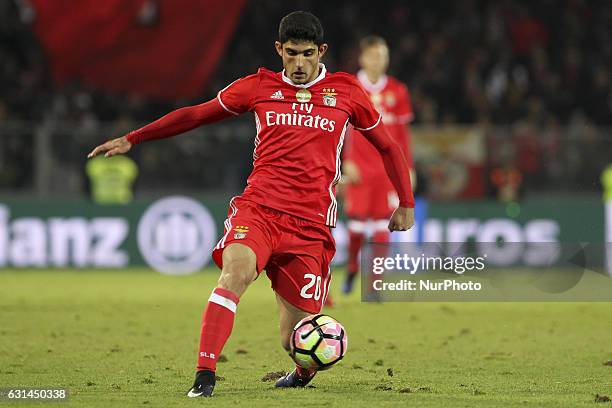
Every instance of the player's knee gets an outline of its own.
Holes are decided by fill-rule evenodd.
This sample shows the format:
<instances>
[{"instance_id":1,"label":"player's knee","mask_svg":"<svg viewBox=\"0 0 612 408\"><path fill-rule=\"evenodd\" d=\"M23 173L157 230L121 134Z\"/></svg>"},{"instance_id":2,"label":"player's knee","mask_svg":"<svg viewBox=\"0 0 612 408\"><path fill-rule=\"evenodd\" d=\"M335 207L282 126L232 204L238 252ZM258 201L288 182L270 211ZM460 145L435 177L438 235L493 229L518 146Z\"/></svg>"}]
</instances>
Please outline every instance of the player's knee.
<instances>
[{"instance_id":1,"label":"player's knee","mask_svg":"<svg viewBox=\"0 0 612 408\"><path fill-rule=\"evenodd\" d=\"M252 250L244 245L236 246L232 245L225 249L223 255L223 266L221 275L219 279L219 286L230 290L240 296L252 282L256 276L256 258Z\"/></svg>"},{"instance_id":2,"label":"player's knee","mask_svg":"<svg viewBox=\"0 0 612 408\"><path fill-rule=\"evenodd\" d=\"M240 296L255 278L256 274L254 267L250 268L248 262L235 262L224 266L218 282L221 287L228 289Z\"/></svg>"}]
</instances>

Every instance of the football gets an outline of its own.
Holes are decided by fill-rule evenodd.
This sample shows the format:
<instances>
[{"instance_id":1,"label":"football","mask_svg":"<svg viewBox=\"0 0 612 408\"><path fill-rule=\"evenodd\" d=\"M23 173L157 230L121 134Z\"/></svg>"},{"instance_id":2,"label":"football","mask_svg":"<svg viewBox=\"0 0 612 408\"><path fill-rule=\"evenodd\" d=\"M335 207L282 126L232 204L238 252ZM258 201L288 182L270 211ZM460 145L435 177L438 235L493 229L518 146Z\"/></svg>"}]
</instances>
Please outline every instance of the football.
<instances>
[{"instance_id":1,"label":"football","mask_svg":"<svg viewBox=\"0 0 612 408\"><path fill-rule=\"evenodd\" d=\"M307 369L326 370L342 359L347 351L348 339L346 331L342 325L335 319L327 315L320 314L308 316L300 321L294 328L291 338L291 349L290 354L294 361L300 366Z\"/></svg>"}]
</instances>

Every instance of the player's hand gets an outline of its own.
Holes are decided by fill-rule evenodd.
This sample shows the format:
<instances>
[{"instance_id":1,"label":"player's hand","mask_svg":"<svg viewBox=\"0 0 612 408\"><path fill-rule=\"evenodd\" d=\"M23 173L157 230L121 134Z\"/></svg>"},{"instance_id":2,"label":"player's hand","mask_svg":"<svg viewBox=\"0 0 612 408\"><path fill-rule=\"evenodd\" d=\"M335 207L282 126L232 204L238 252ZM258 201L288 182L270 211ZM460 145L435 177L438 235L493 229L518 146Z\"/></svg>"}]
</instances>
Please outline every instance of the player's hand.
<instances>
[{"instance_id":1,"label":"player's hand","mask_svg":"<svg viewBox=\"0 0 612 408\"><path fill-rule=\"evenodd\" d=\"M411 228L414 224L414 208L398 207L391 216L388 228L390 232L397 231L405 231Z\"/></svg>"},{"instance_id":2,"label":"player's hand","mask_svg":"<svg viewBox=\"0 0 612 408\"><path fill-rule=\"evenodd\" d=\"M125 136L113 139L103 144L98 146L94 149L88 154L87 158L92 158L98 155L98 154L105 153L105 157L109 157L113 156L117 154L125 154L131 149L132 145Z\"/></svg>"}]
</instances>

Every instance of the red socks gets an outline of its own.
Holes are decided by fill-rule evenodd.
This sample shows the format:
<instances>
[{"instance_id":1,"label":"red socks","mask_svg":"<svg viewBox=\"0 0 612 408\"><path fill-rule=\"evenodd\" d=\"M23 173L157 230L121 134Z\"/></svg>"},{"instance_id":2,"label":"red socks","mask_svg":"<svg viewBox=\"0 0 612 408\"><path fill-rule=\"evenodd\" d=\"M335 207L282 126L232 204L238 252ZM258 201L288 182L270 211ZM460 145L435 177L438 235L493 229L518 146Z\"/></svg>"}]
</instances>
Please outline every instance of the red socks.
<instances>
[{"instance_id":1,"label":"red socks","mask_svg":"<svg viewBox=\"0 0 612 408\"><path fill-rule=\"evenodd\" d=\"M298 365L296 365L296 370L298 377L304 379L308 379L312 377L316 374L316 370L312 369L305 369Z\"/></svg>"},{"instance_id":2,"label":"red socks","mask_svg":"<svg viewBox=\"0 0 612 408\"><path fill-rule=\"evenodd\" d=\"M232 331L236 309L239 299L234 293L226 289L217 287L213 290L203 315L202 321L197 368L198 371L205 370L215 371L217 362L220 354L224 346Z\"/></svg>"},{"instance_id":3,"label":"red socks","mask_svg":"<svg viewBox=\"0 0 612 408\"><path fill-rule=\"evenodd\" d=\"M348 259L347 270L348 274L353 275L357 273L359 269L359 253L363 244L364 240L364 234L361 232L349 231L349 238Z\"/></svg>"},{"instance_id":4,"label":"red socks","mask_svg":"<svg viewBox=\"0 0 612 408\"><path fill-rule=\"evenodd\" d=\"M359 253L364 243L364 233L361 231L357 231L349 229L349 239L348 258L347 271L349 275L355 275L359 270ZM375 244L388 244L390 236L388 230L380 229L375 231L370 241ZM373 257L387 256L388 249L386 245L373 245ZM350 221L355 226L359 226L363 229L361 221Z\"/></svg>"},{"instance_id":5,"label":"red socks","mask_svg":"<svg viewBox=\"0 0 612 408\"><path fill-rule=\"evenodd\" d=\"M390 237L390 232L387 230L378 230L374 232L371 241L373 244L372 249L373 247L372 255L374 258L383 257L389 257L389 249L388 245Z\"/></svg>"}]
</instances>

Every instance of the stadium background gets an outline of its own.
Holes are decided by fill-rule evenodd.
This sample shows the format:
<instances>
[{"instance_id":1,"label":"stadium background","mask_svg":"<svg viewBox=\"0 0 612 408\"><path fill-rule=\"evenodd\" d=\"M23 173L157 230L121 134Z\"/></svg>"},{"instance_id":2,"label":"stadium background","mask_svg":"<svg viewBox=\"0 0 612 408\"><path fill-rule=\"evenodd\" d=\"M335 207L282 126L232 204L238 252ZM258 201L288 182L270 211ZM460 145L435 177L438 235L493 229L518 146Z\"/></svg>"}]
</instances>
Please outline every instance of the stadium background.
<instances>
[{"instance_id":1,"label":"stadium background","mask_svg":"<svg viewBox=\"0 0 612 408\"><path fill-rule=\"evenodd\" d=\"M202 230L178 245L174 239L149 238L157 257L172 262L202 257L195 256L220 233L228 198L241 192L252 165L253 122L249 115L200 129L172 140L140 146L129 154L139 168L133 189L135 200L127 205L95 205L90 201L91 181L86 172L85 153L105 139L119 136L178 107L207 100L228 83L263 66L280 70L280 62L272 47L279 19L292 8L277 1L173 1L141 0L71 3L24 0L3 2L0 9L0 135L0 197L1 266L122 266L143 264L137 230L142 214L156 200L174 194L198 199L212 215L217 229ZM611 161L612 91L612 7L608 1L511 1L489 2L466 0L450 4L425 2L307 2L300 6L321 16L331 48L324 61L331 70L357 71L358 39L367 34L377 33L388 39L391 51L390 73L409 85L414 108L413 147L419 178L419 196L425 200L431 228L421 221L415 235L426 240L462 241L485 230L488 238L524 241L552 240L601 242L605 240L602 172ZM155 221L150 234L172 234L193 223L193 215L171 209ZM101 234L114 235L113 252L94 254ZM346 234L341 226L336 232L340 249L336 262L342 264ZM534 226L533 220L549 220Z\"/></svg>"}]
</instances>

